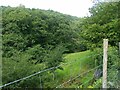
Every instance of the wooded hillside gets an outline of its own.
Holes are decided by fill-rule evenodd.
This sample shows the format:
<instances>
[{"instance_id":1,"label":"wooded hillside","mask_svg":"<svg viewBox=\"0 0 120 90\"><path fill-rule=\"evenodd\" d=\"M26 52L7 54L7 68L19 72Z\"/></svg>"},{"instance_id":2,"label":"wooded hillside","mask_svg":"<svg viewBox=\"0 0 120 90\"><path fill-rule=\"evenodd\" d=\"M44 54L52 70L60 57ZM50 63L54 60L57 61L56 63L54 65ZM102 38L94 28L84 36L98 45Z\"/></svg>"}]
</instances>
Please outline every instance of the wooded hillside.
<instances>
[{"instance_id":1,"label":"wooded hillside","mask_svg":"<svg viewBox=\"0 0 120 90\"><path fill-rule=\"evenodd\" d=\"M5 84L24 77L28 75L32 74L41 70L57 66L64 62L64 55L71 53L80 52L90 50L94 52L101 53L98 55L93 57L93 65L90 67L93 67L95 62L95 65L98 65L102 63L102 42L104 38L110 39L109 40L109 44L112 48L109 60L109 65L107 66L115 65L115 72L112 72L114 73L118 71L120 67L119 64L119 60L118 51L118 42L120 42L120 2L115 3L111 2L113 3L100 3L96 4L91 8L89 10L91 14L91 16L82 18L80 18L64 14L50 10L33 9L25 8L24 6L14 7L8 7L2 6L1 5L0 10L2 10L2 49L3 75L3 84ZM22 81L13 85L10 86L13 87L39 87L39 83L38 76L35 77L25 81ZM54 69L49 72L46 74L43 73L41 76L43 79L41 82L45 81L43 86L51 88L51 83L49 80L49 75L54 74L55 71L59 69L64 71L64 67L59 67L58 69ZM116 81L112 81L115 82L116 84ZM112 71L110 72L114 71L110 69Z\"/></svg>"}]
</instances>

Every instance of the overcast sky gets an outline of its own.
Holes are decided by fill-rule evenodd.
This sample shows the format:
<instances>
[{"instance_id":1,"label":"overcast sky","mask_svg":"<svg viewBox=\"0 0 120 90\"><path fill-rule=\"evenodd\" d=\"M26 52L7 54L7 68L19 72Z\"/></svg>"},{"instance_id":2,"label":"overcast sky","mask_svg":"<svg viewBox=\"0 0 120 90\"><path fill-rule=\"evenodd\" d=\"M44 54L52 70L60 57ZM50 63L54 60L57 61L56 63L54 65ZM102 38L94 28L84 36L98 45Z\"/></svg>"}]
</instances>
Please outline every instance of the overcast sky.
<instances>
[{"instance_id":1,"label":"overcast sky","mask_svg":"<svg viewBox=\"0 0 120 90\"><path fill-rule=\"evenodd\" d=\"M0 6L8 6L8 5L13 7L18 6L21 4L26 6L24 7L31 8L38 8L47 10L49 9L60 12L66 14L68 14L74 16L81 17L89 15L89 11L88 9L93 6L92 0L0 0Z\"/></svg>"}]
</instances>

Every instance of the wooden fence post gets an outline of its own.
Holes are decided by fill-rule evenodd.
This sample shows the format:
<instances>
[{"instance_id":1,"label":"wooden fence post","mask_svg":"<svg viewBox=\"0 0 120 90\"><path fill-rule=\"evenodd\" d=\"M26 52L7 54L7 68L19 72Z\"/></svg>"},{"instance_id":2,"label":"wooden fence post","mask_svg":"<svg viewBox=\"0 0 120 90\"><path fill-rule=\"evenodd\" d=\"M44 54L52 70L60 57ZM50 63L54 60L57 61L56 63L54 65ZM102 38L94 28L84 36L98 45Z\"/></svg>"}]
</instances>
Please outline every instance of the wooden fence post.
<instances>
[{"instance_id":1,"label":"wooden fence post","mask_svg":"<svg viewBox=\"0 0 120 90\"><path fill-rule=\"evenodd\" d=\"M107 59L108 55L107 57L108 45L108 39L103 39L103 75L102 88L107 88Z\"/></svg>"}]
</instances>

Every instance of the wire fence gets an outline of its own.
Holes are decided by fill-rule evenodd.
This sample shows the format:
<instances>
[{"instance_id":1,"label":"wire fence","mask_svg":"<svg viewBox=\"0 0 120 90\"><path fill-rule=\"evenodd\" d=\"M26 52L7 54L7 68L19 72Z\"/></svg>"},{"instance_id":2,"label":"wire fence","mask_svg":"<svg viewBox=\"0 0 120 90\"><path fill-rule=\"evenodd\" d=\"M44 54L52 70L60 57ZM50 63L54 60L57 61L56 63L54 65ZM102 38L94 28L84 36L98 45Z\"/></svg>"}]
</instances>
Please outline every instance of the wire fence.
<instances>
[{"instance_id":1,"label":"wire fence","mask_svg":"<svg viewBox=\"0 0 120 90\"><path fill-rule=\"evenodd\" d=\"M25 77L14 81L3 85L1 86L0 87L1 88L5 87L18 82L32 77L34 76L42 73L48 71L59 68L60 67L64 65L70 65L78 61L75 60L74 61L67 63L63 63L55 67L53 67L43 70L40 71ZM89 58L94 56L97 55L101 55L99 54L94 54L90 55L86 57L81 58L80 60L84 60L85 58Z\"/></svg>"},{"instance_id":2,"label":"wire fence","mask_svg":"<svg viewBox=\"0 0 120 90\"><path fill-rule=\"evenodd\" d=\"M22 78L8 83L1 86L0 85L0 89L7 86L14 84L23 80L25 80L34 76L39 75L40 81L40 83L41 83L41 78L39 74L43 73L44 72L50 71L51 70L56 69L62 66L67 65L71 65L75 63L76 61L77 63L77 60L73 60L72 62L67 63L65 62L55 67L53 67L39 71L35 73L28 76ZM64 82L61 84L55 87L56 88L64 87L65 84L69 83L78 78L85 74L90 72L102 66L103 65L100 65L87 71L80 74L75 77L71 78L65 82ZM98 55L102 55L100 54L91 54L91 55L81 58L79 59L81 60L85 60L83 59L88 58ZM87 82L80 84L82 85L86 84L88 82L92 79L94 78L92 78L86 81ZM43 86L40 84L40 88L41 87ZM117 66L115 65L111 67Z\"/></svg>"},{"instance_id":3,"label":"wire fence","mask_svg":"<svg viewBox=\"0 0 120 90\"><path fill-rule=\"evenodd\" d=\"M100 65L87 71L82 73L82 74L79 75L71 79L70 79L67 81L57 86L56 88L58 88L64 85L65 84L66 84L76 79L77 78L78 78L83 75L90 72L91 71L92 71L100 67L101 66L103 65Z\"/></svg>"}]
</instances>

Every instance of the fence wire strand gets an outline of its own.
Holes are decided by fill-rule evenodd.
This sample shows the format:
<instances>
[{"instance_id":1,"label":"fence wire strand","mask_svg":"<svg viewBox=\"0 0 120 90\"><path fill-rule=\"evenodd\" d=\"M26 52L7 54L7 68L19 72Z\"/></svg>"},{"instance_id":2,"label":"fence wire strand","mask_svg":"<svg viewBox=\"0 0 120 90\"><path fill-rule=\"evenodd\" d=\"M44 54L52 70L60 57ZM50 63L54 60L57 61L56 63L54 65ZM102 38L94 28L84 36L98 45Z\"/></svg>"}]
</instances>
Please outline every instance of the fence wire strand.
<instances>
[{"instance_id":1,"label":"fence wire strand","mask_svg":"<svg viewBox=\"0 0 120 90\"><path fill-rule=\"evenodd\" d=\"M78 60L75 60L69 63L63 63L55 67L53 67L43 70L40 71L25 77L11 82L3 85L1 86L0 87L1 88L6 87L7 86L18 82L29 78L42 73L47 71L55 69L60 67L60 66L69 64L69 65L74 63L72 62L76 62ZM101 55L99 54L93 54L91 55L90 55L86 57L81 58L80 60L84 60L86 58L93 57L91 56Z\"/></svg>"},{"instance_id":2,"label":"fence wire strand","mask_svg":"<svg viewBox=\"0 0 120 90\"><path fill-rule=\"evenodd\" d=\"M84 72L81 74L71 79L70 79L67 81L57 86L56 88L58 88L64 85L65 84L69 83L70 82L83 75L91 71L96 69L101 66L103 65L100 65L96 67L85 72Z\"/></svg>"}]
</instances>

